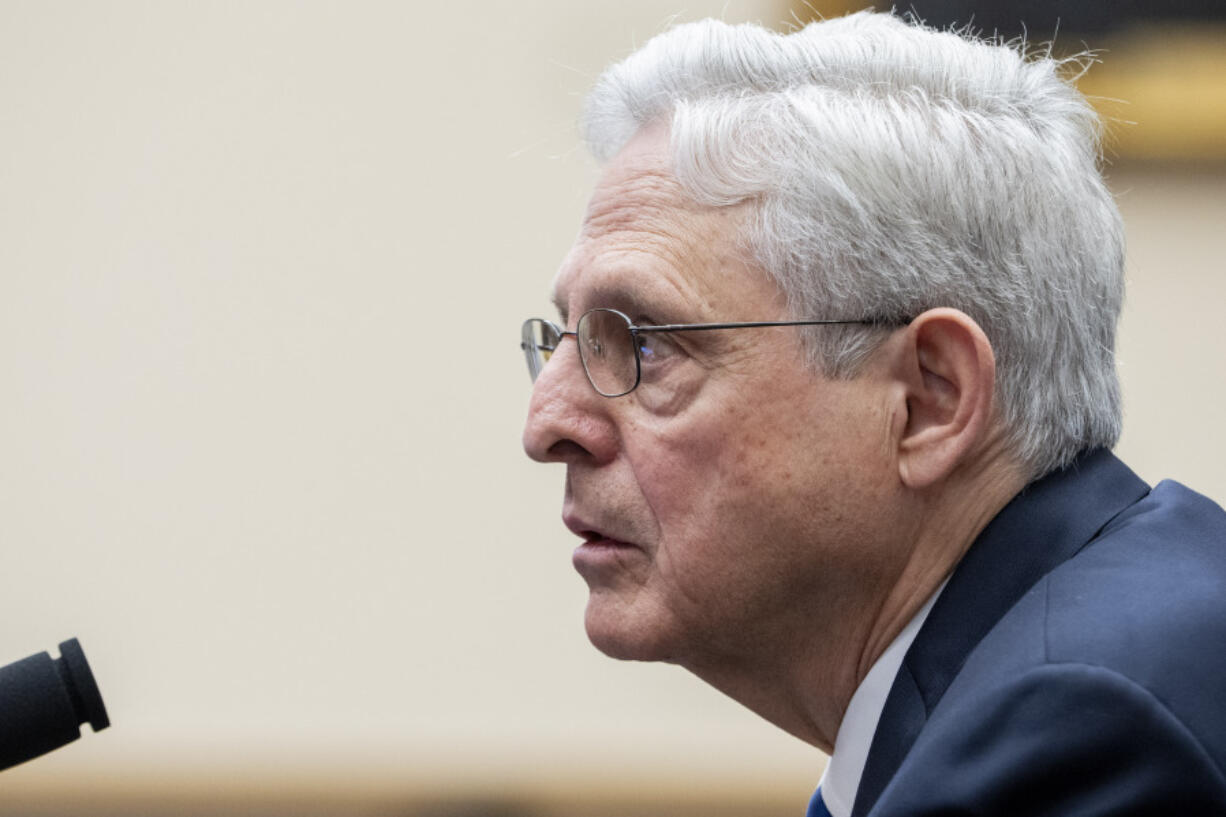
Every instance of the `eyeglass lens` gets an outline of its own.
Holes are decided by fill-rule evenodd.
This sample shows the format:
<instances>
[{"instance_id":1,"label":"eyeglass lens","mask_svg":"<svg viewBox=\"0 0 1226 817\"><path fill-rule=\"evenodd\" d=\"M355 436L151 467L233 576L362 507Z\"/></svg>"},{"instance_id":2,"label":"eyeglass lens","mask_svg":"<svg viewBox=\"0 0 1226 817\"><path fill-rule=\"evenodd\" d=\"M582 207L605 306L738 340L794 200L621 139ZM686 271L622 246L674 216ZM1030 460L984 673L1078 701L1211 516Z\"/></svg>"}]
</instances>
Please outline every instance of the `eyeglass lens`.
<instances>
[{"instance_id":1,"label":"eyeglass lens","mask_svg":"<svg viewBox=\"0 0 1226 817\"><path fill-rule=\"evenodd\" d=\"M632 390L638 382L638 362L634 348L634 339L629 320L618 311L597 308L585 313L576 326L582 363L592 384L604 396L618 396Z\"/></svg>"},{"instance_id":2,"label":"eyeglass lens","mask_svg":"<svg viewBox=\"0 0 1226 817\"><path fill-rule=\"evenodd\" d=\"M536 319L529 319L523 324L521 346L525 354L531 378L534 382L537 378L553 353L561 339L555 326L547 321Z\"/></svg>"}]
</instances>

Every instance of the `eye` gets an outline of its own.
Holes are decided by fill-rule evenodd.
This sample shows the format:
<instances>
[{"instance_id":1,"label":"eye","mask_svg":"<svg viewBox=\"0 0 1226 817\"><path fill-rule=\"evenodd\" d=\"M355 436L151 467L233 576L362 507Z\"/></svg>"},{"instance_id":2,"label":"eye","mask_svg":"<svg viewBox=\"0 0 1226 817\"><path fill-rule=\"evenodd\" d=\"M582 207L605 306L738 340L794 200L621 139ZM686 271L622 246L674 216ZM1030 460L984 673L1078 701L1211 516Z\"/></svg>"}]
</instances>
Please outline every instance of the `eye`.
<instances>
[{"instance_id":1,"label":"eye","mask_svg":"<svg viewBox=\"0 0 1226 817\"><path fill-rule=\"evenodd\" d=\"M654 365L660 365L681 352L679 345L664 332L644 332L637 335L638 349L641 363L644 368Z\"/></svg>"}]
</instances>

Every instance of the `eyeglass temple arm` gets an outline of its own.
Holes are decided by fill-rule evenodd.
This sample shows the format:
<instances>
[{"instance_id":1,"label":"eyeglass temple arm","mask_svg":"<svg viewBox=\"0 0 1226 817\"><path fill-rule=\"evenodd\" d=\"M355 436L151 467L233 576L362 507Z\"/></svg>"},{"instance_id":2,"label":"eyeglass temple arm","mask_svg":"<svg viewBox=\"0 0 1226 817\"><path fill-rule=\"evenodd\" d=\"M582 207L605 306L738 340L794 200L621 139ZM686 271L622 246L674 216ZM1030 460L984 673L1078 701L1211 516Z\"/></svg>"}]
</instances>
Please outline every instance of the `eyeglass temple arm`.
<instances>
[{"instance_id":1,"label":"eyeglass temple arm","mask_svg":"<svg viewBox=\"0 0 1226 817\"><path fill-rule=\"evenodd\" d=\"M790 321L770 321L715 323L676 324L631 326L631 331L660 332L683 331L785 326L842 325L851 325L855 324L893 326L905 326L911 322L911 317L902 319L822 320Z\"/></svg>"}]
</instances>

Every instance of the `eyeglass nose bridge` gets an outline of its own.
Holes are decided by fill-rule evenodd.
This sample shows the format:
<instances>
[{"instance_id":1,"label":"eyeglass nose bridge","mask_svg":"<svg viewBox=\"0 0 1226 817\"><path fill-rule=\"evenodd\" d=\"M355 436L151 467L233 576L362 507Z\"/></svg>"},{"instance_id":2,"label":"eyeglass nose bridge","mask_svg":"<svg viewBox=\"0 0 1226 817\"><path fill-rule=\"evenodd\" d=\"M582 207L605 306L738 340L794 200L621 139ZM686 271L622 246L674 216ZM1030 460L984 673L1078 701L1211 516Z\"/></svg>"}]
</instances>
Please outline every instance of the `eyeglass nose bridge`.
<instances>
[{"instance_id":1,"label":"eyeglass nose bridge","mask_svg":"<svg viewBox=\"0 0 1226 817\"><path fill-rule=\"evenodd\" d=\"M535 383L560 349L562 340L569 336L574 337L578 343L578 332L566 330L553 321L541 318L525 320L520 346L526 358L532 382ZM548 331L548 336L543 332L538 340L537 327ZM549 338L551 334L552 345L546 345L543 341ZM584 365L586 379L591 381ZM580 349L581 364L583 356Z\"/></svg>"}]
</instances>

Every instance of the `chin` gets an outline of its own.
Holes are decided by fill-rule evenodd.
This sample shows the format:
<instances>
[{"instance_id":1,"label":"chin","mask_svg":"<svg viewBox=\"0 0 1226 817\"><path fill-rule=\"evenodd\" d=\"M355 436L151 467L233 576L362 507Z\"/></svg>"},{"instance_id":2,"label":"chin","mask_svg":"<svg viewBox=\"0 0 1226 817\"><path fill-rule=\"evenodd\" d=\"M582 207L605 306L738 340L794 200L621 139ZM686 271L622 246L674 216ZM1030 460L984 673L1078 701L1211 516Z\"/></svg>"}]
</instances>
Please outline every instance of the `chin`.
<instances>
[{"instance_id":1,"label":"chin","mask_svg":"<svg viewBox=\"0 0 1226 817\"><path fill-rule=\"evenodd\" d=\"M593 597L589 601L585 617L585 627L589 640L596 648L609 657L620 660L672 662L673 651L669 647L669 639L663 637L662 630L658 623L630 611L609 609Z\"/></svg>"}]
</instances>

